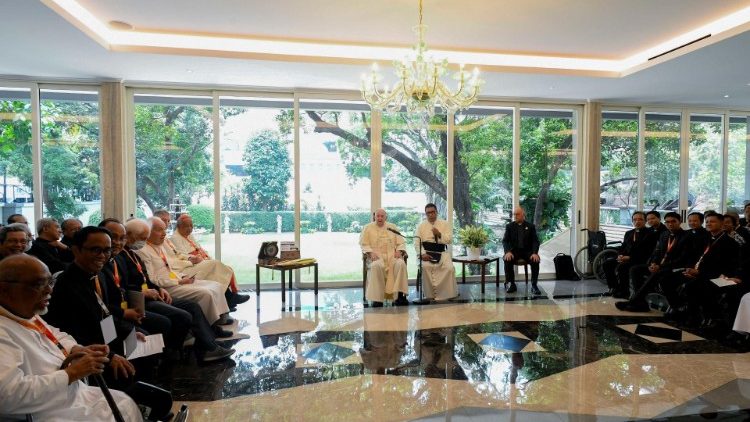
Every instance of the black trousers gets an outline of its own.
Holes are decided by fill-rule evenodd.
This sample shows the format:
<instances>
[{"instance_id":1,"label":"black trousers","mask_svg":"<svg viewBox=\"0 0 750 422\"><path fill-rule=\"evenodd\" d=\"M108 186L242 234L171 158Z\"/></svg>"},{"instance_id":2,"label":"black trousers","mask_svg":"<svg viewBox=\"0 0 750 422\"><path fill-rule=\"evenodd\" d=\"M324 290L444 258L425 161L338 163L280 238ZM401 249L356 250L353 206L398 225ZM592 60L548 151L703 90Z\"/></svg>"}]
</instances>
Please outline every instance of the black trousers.
<instances>
[{"instance_id":1,"label":"black trousers","mask_svg":"<svg viewBox=\"0 0 750 422\"><path fill-rule=\"evenodd\" d=\"M149 314L157 314L161 319L166 319L171 328L165 333L163 333L166 348L174 350L180 350L192 323L192 317L187 311L161 301L153 300L146 301L146 309ZM144 318L144 322L150 318Z\"/></svg>"},{"instance_id":2,"label":"black trousers","mask_svg":"<svg viewBox=\"0 0 750 422\"><path fill-rule=\"evenodd\" d=\"M533 252L525 250L513 250L514 259L511 261L504 261L504 268L506 281L511 284L515 284L515 277L514 264L520 259L524 259L531 268L531 277L532 285L536 285L537 283L539 271L539 262L531 262L530 258Z\"/></svg>"},{"instance_id":3,"label":"black trousers","mask_svg":"<svg viewBox=\"0 0 750 422\"><path fill-rule=\"evenodd\" d=\"M173 298L172 306L187 312L191 317L192 321L189 327L193 333L195 340L195 349L201 351L209 351L214 350L216 346L215 337L211 326L205 317L199 305L195 302L189 300Z\"/></svg>"}]
</instances>

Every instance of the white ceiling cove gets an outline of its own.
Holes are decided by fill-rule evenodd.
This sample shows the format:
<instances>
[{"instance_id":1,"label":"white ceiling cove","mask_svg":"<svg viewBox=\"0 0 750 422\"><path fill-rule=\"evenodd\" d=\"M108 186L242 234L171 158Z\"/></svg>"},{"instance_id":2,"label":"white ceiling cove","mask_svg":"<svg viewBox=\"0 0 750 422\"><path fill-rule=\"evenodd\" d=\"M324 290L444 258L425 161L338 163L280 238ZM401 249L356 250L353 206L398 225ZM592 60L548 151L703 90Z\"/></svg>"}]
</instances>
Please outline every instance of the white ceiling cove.
<instances>
[{"instance_id":1,"label":"white ceiling cove","mask_svg":"<svg viewBox=\"0 0 750 422\"><path fill-rule=\"evenodd\" d=\"M134 32L158 35L198 35L208 38L245 39L363 47L409 47L415 41L411 29L417 22L417 0L354 1L350 0L203 1L193 0L46 0L2 0L0 14L4 17L0 32L4 44L0 70L0 79L21 76L48 79L106 79L167 84L358 90L359 75L367 71L365 60L338 56L333 60L301 54L257 55L195 48L169 49L143 45L121 47L102 39L48 3L74 3L107 27L111 20L131 24ZM605 61L622 61L655 48L659 53L684 34L696 35L695 29L750 10L750 0L707 1L703 0L475 0L464 2L445 0L424 0L424 21L428 26L427 45L434 50L541 58ZM544 66L482 66L485 82L483 98L525 98L571 100L596 100L625 103L673 103L750 109L750 66L748 22L739 21L729 29L657 60L636 63L625 71L605 75Z\"/></svg>"}]
</instances>

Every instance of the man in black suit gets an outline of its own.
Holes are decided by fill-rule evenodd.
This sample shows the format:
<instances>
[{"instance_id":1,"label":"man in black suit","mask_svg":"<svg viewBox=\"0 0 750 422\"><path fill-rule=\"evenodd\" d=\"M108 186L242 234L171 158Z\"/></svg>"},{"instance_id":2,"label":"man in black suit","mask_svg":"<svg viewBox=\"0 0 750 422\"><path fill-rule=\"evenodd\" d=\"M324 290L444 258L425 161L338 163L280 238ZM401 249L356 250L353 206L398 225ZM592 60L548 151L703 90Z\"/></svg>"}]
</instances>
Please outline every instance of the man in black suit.
<instances>
[{"instance_id":1,"label":"man in black suit","mask_svg":"<svg viewBox=\"0 0 750 422\"><path fill-rule=\"evenodd\" d=\"M509 293L515 292L517 289L514 278L515 274L514 265L521 258L530 264L532 273L532 293L536 295L542 294L537 285L538 278L540 258L538 254L540 244L534 224L525 221L525 212L520 206L513 211L514 221L506 225L504 236L502 242L504 250L504 267L506 280L509 284L507 291Z\"/></svg>"},{"instance_id":2,"label":"man in black suit","mask_svg":"<svg viewBox=\"0 0 750 422\"><path fill-rule=\"evenodd\" d=\"M106 286L98 278L98 274L108 259L111 252L111 241L107 229L95 227L85 227L75 235L73 247L74 260L67 269L57 276L55 287L52 292L45 321L73 336L79 344L86 346L94 344L105 344L102 328L100 322L111 315L105 304L108 296ZM123 351L122 340L132 331L133 325L122 319L114 321L118 338L110 344L110 357L115 379L119 376L127 378L135 375L135 367L120 355Z\"/></svg>"},{"instance_id":3,"label":"man in black suit","mask_svg":"<svg viewBox=\"0 0 750 422\"><path fill-rule=\"evenodd\" d=\"M60 250L66 250L69 248L60 242L61 231L59 225L55 219L51 218L43 218L38 221L36 226L38 235L33 241L28 254L36 257L48 266L49 272L53 274L67 269L68 263L62 260L60 254Z\"/></svg>"},{"instance_id":4,"label":"man in black suit","mask_svg":"<svg viewBox=\"0 0 750 422\"><path fill-rule=\"evenodd\" d=\"M650 235L651 231L646 228L646 214L641 211L635 211L631 218L634 228L625 233L617 258L604 263L604 269L607 276L607 281L614 297L619 298L629 298L629 272L633 265L637 265L645 263L656 242L656 238Z\"/></svg>"},{"instance_id":5,"label":"man in black suit","mask_svg":"<svg viewBox=\"0 0 750 422\"><path fill-rule=\"evenodd\" d=\"M739 225L745 227L746 227L750 226L750 202L747 202L744 207L743 209L744 217L740 218L739 221Z\"/></svg>"},{"instance_id":6,"label":"man in black suit","mask_svg":"<svg viewBox=\"0 0 750 422\"><path fill-rule=\"evenodd\" d=\"M687 301L687 315L693 319L693 323L698 322L698 316L702 307L705 317L718 317L718 310L717 305L720 294L719 287L709 280L722 276L733 277L738 274L739 266L740 251L738 243L723 230L723 216L717 213L706 213L706 227L709 234L709 238L693 266L680 273L675 275L671 283L675 285L685 284L684 290ZM675 297L674 301L670 299L670 304L674 309L679 305Z\"/></svg>"},{"instance_id":7,"label":"man in black suit","mask_svg":"<svg viewBox=\"0 0 750 422\"><path fill-rule=\"evenodd\" d=\"M648 270L650 275L642 285L638 285L638 280L632 279L631 289L633 293L630 300L616 303L617 309L633 312L645 312L649 309L645 299L647 294L652 292L662 277L670 274L674 268L686 268L689 264L688 258L693 254L685 252L690 250L690 240L686 232L680 227L681 221L680 215L675 212L670 212L665 215L666 231L662 233L651 256L648 261Z\"/></svg>"}]
</instances>

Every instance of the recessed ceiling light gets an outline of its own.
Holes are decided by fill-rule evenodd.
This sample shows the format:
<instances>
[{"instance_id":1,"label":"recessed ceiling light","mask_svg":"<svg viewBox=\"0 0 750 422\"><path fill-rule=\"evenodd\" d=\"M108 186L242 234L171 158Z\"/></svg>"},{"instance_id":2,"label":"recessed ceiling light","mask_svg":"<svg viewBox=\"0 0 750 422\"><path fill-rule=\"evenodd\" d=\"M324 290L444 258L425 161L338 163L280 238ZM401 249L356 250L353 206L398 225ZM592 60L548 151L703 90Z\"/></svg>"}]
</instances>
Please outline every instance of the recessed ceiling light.
<instances>
[{"instance_id":1,"label":"recessed ceiling light","mask_svg":"<svg viewBox=\"0 0 750 422\"><path fill-rule=\"evenodd\" d=\"M725 93L724 98L729 98L730 97L727 93L726 95Z\"/></svg>"},{"instance_id":2,"label":"recessed ceiling light","mask_svg":"<svg viewBox=\"0 0 750 422\"><path fill-rule=\"evenodd\" d=\"M108 22L109 27L116 30L127 31L133 30L134 29L132 25L126 22L115 20L113 20Z\"/></svg>"},{"instance_id":3,"label":"recessed ceiling light","mask_svg":"<svg viewBox=\"0 0 750 422\"><path fill-rule=\"evenodd\" d=\"M193 73L193 70L191 69L186 69L186 72L189 73Z\"/></svg>"}]
</instances>

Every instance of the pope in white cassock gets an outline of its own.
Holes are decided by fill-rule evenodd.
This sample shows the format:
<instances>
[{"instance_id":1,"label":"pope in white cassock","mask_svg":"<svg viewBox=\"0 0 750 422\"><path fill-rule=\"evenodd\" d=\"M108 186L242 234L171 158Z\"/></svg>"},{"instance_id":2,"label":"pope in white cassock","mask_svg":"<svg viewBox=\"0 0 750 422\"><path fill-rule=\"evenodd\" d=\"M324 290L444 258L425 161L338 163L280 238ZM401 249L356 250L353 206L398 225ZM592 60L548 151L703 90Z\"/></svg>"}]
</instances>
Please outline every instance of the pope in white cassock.
<instances>
[{"instance_id":1,"label":"pope in white cassock","mask_svg":"<svg viewBox=\"0 0 750 422\"><path fill-rule=\"evenodd\" d=\"M405 253L404 239L388 229L397 230L394 225L386 223L387 217L385 210L379 208L375 213L375 221L365 225L361 234L360 241L362 252L368 256L368 269L366 287L366 299L372 301L374 306L382 306L384 299L396 299L395 305L409 305L406 296L408 292L407 270L403 257Z\"/></svg>"},{"instance_id":2,"label":"pope in white cassock","mask_svg":"<svg viewBox=\"0 0 750 422\"><path fill-rule=\"evenodd\" d=\"M27 414L37 421L100 421L113 419L113 414L100 388L87 385L81 380L89 375L102 373L107 363L107 345L81 346L69 335L45 323L39 316L45 313L52 288L50 284L51 276L46 266L36 258L25 255L16 255L4 259L0 265L0 420L24 420ZM136 403L122 391L110 390L120 412L126 421L143 421Z\"/></svg>"},{"instance_id":3,"label":"pope in white cassock","mask_svg":"<svg viewBox=\"0 0 750 422\"><path fill-rule=\"evenodd\" d=\"M146 265L151 281L169 292L171 296L194 301L200 306L206 318L210 324L224 324L229 308L224 293L225 288L219 283L210 280L198 279L189 276L172 268L169 263L164 242L166 235L166 227L160 218L153 217L148 220L151 224L151 232L146 246L136 251Z\"/></svg>"},{"instance_id":4,"label":"pope in white cassock","mask_svg":"<svg viewBox=\"0 0 750 422\"><path fill-rule=\"evenodd\" d=\"M457 296L457 291L455 271L452 261L451 247L452 237L452 230L447 221L438 218L436 205L429 204L424 208L427 218L417 227L416 235L424 242L429 242L444 246L445 250L441 252L439 262L432 262L433 258L422 248L422 273L425 299L446 300ZM419 251L419 240L415 238L415 249Z\"/></svg>"}]
</instances>

